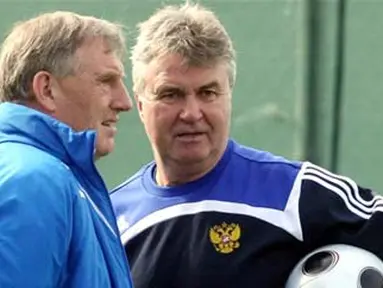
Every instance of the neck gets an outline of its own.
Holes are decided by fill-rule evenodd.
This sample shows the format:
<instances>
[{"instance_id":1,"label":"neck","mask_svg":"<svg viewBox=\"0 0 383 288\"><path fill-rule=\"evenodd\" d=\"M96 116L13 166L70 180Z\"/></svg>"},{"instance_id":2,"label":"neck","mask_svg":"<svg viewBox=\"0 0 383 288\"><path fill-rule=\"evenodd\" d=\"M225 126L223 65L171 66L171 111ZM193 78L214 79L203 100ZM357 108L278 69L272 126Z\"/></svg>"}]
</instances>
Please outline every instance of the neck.
<instances>
[{"instance_id":1,"label":"neck","mask_svg":"<svg viewBox=\"0 0 383 288\"><path fill-rule=\"evenodd\" d=\"M38 102L39 101L33 100L19 100L21 101L14 102L14 103L25 106L27 107L38 111L53 117L52 112L44 108L45 107Z\"/></svg>"},{"instance_id":2,"label":"neck","mask_svg":"<svg viewBox=\"0 0 383 288\"><path fill-rule=\"evenodd\" d=\"M202 177L208 173L210 169L206 170L199 169L196 171L190 171L190 167L186 170L182 171L181 168L175 168L173 169L169 167L165 168L161 165L157 165L155 177L156 181L159 186L174 186L184 184L198 179Z\"/></svg>"},{"instance_id":3,"label":"neck","mask_svg":"<svg viewBox=\"0 0 383 288\"><path fill-rule=\"evenodd\" d=\"M200 179L214 169L223 156L226 150L228 141L224 141L226 142L220 147L211 151L208 157L201 161L196 162L190 161L183 161L172 159L169 157L162 157L158 151L154 150L154 157L156 165L156 170L154 175L157 185L162 186L174 186L184 184Z\"/></svg>"},{"instance_id":4,"label":"neck","mask_svg":"<svg viewBox=\"0 0 383 288\"><path fill-rule=\"evenodd\" d=\"M214 160L210 161L195 163L165 163L162 161L156 161L156 168L155 177L156 183L160 186L174 186L183 184L197 180L201 178L212 170L217 164L222 156L222 152Z\"/></svg>"}]
</instances>

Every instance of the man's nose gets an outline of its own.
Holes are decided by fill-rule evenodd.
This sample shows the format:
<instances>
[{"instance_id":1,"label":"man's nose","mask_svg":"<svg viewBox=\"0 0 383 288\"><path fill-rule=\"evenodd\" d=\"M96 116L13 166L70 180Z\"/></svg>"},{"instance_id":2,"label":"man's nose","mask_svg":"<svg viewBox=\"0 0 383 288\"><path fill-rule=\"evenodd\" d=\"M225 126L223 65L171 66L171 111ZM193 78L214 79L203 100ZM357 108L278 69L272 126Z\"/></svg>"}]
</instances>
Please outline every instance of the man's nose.
<instances>
[{"instance_id":1,"label":"man's nose","mask_svg":"<svg viewBox=\"0 0 383 288\"><path fill-rule=\"evenodd\" d=\"M200 120L202 116L201 103L194 93L193 95L187 95L184 100L183 108L181 113L180 116L181 119L187 122L194 122Z\"/></svg>"},{"instance_id":2,"label":"man's nose","mask_svg":"<svg viewBox=\"0 0 383 288\"><path fill-rule=\"evenodd\" d=\"M121 111L128 111L132 109L133 105L132 100L126 87L124 85L119 92L116 91L115 96L113 100L113 109L115 109Z\"/></svg>"}]
</instances>

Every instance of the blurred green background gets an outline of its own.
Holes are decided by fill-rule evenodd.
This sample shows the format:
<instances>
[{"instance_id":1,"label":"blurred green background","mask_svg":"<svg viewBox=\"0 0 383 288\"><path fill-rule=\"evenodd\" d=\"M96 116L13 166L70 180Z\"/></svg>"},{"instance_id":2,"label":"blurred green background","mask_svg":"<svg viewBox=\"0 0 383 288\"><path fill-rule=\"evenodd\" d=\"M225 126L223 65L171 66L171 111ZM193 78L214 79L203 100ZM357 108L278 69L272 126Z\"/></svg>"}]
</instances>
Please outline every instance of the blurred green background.
<instances>
[{"instance_id":1,"label":"blurred green background","mask_svg":"<svg viewBox=\"0 0 383 288\"><path fill-rule=\"evenodd\" d=\"M214 9L232 36L238 53L238 79L234 93L233 102L232 136L242 143L295 159L308 159L333 171L352 177L362 185L383 192L383 179L380 165L383 161L383 152L381 152L383 115L381 111L383 104L383 82L380 78L383 74L382 56L383 48L383 1L379 0L208 0L199 2ZM106 0L102 1L88 0L69 1L49 0L42 1L22 0L0 0L0 36L4 35L11 27L13 22L26 19L46 11L65 10L94 15L125 24L128 30L128 46L134 42L136 24L144 20L163 4L183 3L182 1L132 0ZM110 189L131 175L143 164L151 159L150 147L135 110L121 117L115 153L97 163ZM130 63L126 63L127 83L130 90Z\"/></svg>"}]
</instances>

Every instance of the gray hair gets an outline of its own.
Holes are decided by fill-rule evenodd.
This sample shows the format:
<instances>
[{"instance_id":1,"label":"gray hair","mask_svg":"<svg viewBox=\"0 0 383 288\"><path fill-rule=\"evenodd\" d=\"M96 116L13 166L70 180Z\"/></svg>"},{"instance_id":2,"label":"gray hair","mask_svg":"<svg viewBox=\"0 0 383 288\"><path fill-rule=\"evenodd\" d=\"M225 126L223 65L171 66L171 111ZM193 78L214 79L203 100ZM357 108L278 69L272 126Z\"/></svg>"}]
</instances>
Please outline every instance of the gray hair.
<instances>
[{"instance_id":1,"label":"gray hair","mask_svg":"<svg viewBox=\"0 0 383 288\"><path fill-rule=\"evenodd\" d=\"M80 15L72 12L60 11L56 12L46 13L21 23L17 23L9 33L2 45L0 55L0 102L7 101L22 101L31 99L31 85L34 75L40 71L47 71L57 77L64 77L75 73L75 52L87 39L103 37L109 47L122 61L126 50L122 25L93 17Z\"/></svg>"},{"instance_id":2,"label":"gray hair","mask_svg":"<svg viewBox=\"0 0 383 288\"><path fill-rule=\"evenodd\" d=\"M236 75L236 66L235 51L230 37L222 24L214 13L197 4L186 3L180 6L168 6L159 10L146 21L138 24L139 32L136 43L132 50L131 58L132 62L133 89L136 93L141 92L144 88L144 72L145 68L152 60L172 53L179 54L186 61L188 65L202 66L213 65L219 62L228 63L228 74L230 86L234 86Z\"/></svg>"}]
</instances>

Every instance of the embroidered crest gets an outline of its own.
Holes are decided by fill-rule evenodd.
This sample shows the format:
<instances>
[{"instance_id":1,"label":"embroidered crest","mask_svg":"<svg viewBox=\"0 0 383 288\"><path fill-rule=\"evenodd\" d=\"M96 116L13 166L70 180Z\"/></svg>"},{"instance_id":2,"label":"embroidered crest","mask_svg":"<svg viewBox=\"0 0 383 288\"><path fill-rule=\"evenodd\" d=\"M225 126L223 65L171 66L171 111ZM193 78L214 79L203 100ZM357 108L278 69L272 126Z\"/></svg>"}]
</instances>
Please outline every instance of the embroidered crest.
<instances>
[{"instance_id":1,"label":"embroidered crest","mask_svg":"<svg viewBox=\"0 0 383 288\"><path fill-rule=\"evenodd\" d=\"M241 235L240 225L234 223L228 224L224 222L220 225L216 225L209 230L209 237L217 252L223 253L224 254L228 254L232 252L240 246L239 239Z\"/></svg>"}]
</instances>

